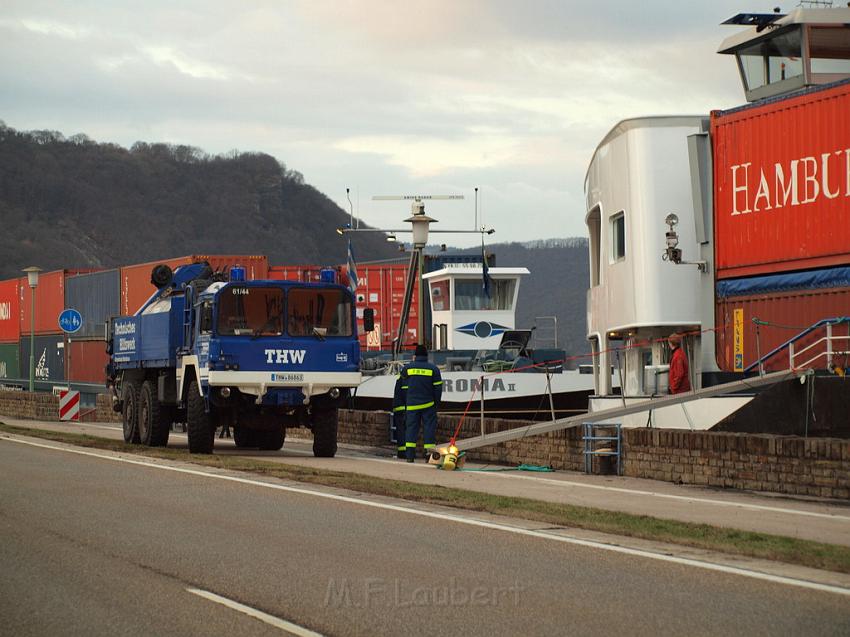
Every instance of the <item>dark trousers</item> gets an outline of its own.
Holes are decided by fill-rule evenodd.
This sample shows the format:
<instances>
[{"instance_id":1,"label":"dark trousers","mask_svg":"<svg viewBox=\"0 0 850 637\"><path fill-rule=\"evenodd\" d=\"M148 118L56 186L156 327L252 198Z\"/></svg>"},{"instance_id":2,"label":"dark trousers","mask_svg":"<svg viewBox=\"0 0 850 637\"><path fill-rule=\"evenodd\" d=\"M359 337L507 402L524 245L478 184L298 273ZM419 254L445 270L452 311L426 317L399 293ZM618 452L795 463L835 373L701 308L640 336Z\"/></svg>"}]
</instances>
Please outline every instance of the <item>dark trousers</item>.
<instances>
[{"instance_id":1,"label":"dark trousers","mask_svg":"<svg viewBox=\"0 0 850 637\"><path fill-rule=\"evenodd\" d=\"M392 428L393 438L397 444L398 454L399 458L404 457L406 448L406 412L402 410L398 411L394 411L392 415Z\"/></svg>"},{"instance_id":2,"label":"dark trousers","mask_svg":"<svg viewBox=\"0 0 850 637\"><path fill-rule=\"evenodd\" d=\"M406 429L405 442L407 458L415 458L416 445L419 433L420 423L424 426L424 447L426 451L434 448L436 441L437 411L436 407L432 406L421 410L406 410Z\"/></svg>"}]
</instances>

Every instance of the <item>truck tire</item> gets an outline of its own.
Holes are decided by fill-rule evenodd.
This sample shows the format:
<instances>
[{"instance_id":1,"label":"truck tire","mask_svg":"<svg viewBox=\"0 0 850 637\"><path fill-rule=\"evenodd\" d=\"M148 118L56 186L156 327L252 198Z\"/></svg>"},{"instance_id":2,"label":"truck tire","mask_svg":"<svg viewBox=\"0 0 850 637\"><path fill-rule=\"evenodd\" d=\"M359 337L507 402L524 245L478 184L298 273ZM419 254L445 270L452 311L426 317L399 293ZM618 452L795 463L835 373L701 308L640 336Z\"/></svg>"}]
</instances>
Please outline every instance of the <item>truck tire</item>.
<instances>
[{"instance_id":1,"label":"truck tire","mask_svg":"<svg viewBox=\"0 0 850 637\"><path fill-rule=\"evenodd\" d=\"M187 406L187 426L189 453L208 454L212 453L215 439L215 429L212 424L210 417L205 408L205 401L199 390L198 380L193 380L188 387Z\"/></svg>"},{"instance_id":2,"label":"truck tire","mask_svg":"<svg viewBox=\"0 0 850 637\"><path fill-rule=\"evenodd\" d=\"M266 431L253 432L260 450L271 450L275 451L279 450L283 447L285 440L285 427L281 427L278 429Z\"/></svg>"},{"instance_id":3,"label":"truck tire","mask_svg":"<svg viewBox=\"0 0 850 637\"><path fill-rule=\"evenodd\" d=\"M162 406L157 395L157 390L152 381L148 380L143 383L140 393L138 427L139 437L142 444L153 447L167 446L172 420L172 409Z\"/></svg>"},{"instance_id":4,"label":"truck tire","mask_svg":"<svg viewBox=\"0 0 850 637\"><path fill-rule=\"evenodd\" d=\"M139 386L137 382L125 382L123 389L122 412L122 420L123 438L126 443L137 444L140 442L138 427L139 395Z\"/></svg>"},{"instance_id":5,"label":"truck tire","mask_svg":"<svg viewBox=\"0 0 850 637\"><path fill-rule=\"evenodd\" d=\"M236 427L233 431L233 437L234 443L237 448L242 448L257 447L258 443L256 437L256 431L242 427Z\"/></svg>"},{"instance_id":6,"label":"truck tire","mask_svg":"<svg viewBox=\"0 0 850 637\"><path fill-rule=\"evenodd\" d=\"M336 408L329 409L315 409L312 413L313 434L314 438L313 447L314 457L334 457L337 450L338 413Z\"/></svg>"}]
</instances>

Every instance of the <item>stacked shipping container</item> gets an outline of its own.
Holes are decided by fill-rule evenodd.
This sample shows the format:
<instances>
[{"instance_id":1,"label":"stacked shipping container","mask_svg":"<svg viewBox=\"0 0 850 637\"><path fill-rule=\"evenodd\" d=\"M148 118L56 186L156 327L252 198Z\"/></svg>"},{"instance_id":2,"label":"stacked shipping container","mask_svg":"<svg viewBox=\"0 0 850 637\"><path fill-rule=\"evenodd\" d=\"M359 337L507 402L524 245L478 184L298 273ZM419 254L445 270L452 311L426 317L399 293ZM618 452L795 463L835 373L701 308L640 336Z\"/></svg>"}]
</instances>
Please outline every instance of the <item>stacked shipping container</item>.
<instances>
[{"instance_id":1,"label":"stacked shipping container","mask_svg":"<svg viewBox=\"0 0 850 637\"><path fill-rule=\"evenodd\" d=\"M172 267L205 260L217 271L236 265L246 267L246 278L315 282L320 281L321 266L269 266L267 257L256 255L190 255L182 257L100 271L58 271L41 274L36 292L35 364L37 381L103 383L108 359L105 348L106 329L111 316L133 314L156 291L150 280L152 268L162 262ZM358 265L357 314L362 348L366 351L389 350L397 333L402 314L407 272L407 262ZM24 278L0 281L0 378L22 382L28 377L29 351L30 289ZM58 317L64 308L73 308L80 312L84 323L78 332L65 336L59 328ZM449 263L478 262L478 255L426 255L426 272L438 269ZM418 319L418 290L415 286L407 324L407 342L416 342ZM375 311L375 331L366 335L362 330L363 311L367 306ZM339 282L348 284L345 266L334 266ZM430 308L426 306L426 324L430 315Z\"/></svg>"},{"instance_id":2,"label":"stacked shipping container","mask_svg":"<svg viewBox=\"0 0 850 637\"><path fill-rule=\"evenodd\" d=\"M0 282L0 384L6 379L17 379L20 375L20 354L19 350L20 328L20 279L13 279Z\"/></svg>"},{"instance_id":3,"label":"stacked shipping container","mask_svg":"<svg viewBox=\"0 0 850 637\"><path fill-rule=\"evenodd\" d=\"M156 289L150 282L151 271L154 265L164 263L172 267L199 261L208 261L215 271L235 265L245 266L247 279L267 278L268 262L266 256L248 255L191 255L182 257L102 271L84 270L60 271L41 273L36 291L34 368L36 382L64 383L67 378L71 382L100 384L105 382L105 367L108 359L105 347L106 328L110 317L135 313ZM27 383L30 352L30 320L32 308L31 292L25 277L0 282L0 384L5 380L19 385ZM84 319L80 331L70 335L63 334L58 323L59 314L66 308L76 309Z\"/></svg>"},{"instance_id":4,"label":"stacked shipping container","mask_svg":"<svg viewBox=\"0 0 850 637\"><path fill-rule=\"evenodd\" d=\"M393 341L397 336L403 309L406 284L407 264L358 265L357 313L361 347L364 351L386 350L391 349ZM417 337L418 315L418 291L415 285L407 325L407 338L414 343ZM370 333L363 333L362 310L368 307L375 311L375 330Z\"/></svg>"},{"instance_id":5,"label":"stacked shipping container","mask_svg":"<svg viewBox=\"0 0 850 637\"><path fill-rule=\"evenodd\" d=\"M740 371L773 349L816 321L850 314L850 280L845 271L850 259L850 82L845 82L724 112L712 112L711 125L714 158L715 252L718 282L716 307L718 364L724 371ZM786 357L769 363L768 367L789 364ZM755 325L753 318L768 324Z\"/></svg>"},{"instance_id":6,"label":"stacked shipping container","mask_svg":"<svg viewBox=\"0 0 850 637\"><path fill-rule=\"evenodd\" d=\"M65 306L79 311L84 321L79 331L67 336L67 362L68 378L71 382L90 383L103 383L105 379L105 367L108 361L105 341L109 318L120 314L120 273L117 268L68 278L66 285Z\"/></svg>"},{"instance_id":7,"label":"stacked shipping container","mask_svg":"<svg viewBox=\"0 0 850 637\"><path fill-rule=\"evenodd\" d=\"M190 255L176 258L123 267L120 269L121 289L121 315L133 315L157 289L151 282L151 271L154 266L164 263L173 269L179 266L198 262L207 261L214 270L225 270L234 265L240 265L246 269L246 278L250 280L267 278L268 272L268 261L265 255Z\"/></svg>"}]
</instances>

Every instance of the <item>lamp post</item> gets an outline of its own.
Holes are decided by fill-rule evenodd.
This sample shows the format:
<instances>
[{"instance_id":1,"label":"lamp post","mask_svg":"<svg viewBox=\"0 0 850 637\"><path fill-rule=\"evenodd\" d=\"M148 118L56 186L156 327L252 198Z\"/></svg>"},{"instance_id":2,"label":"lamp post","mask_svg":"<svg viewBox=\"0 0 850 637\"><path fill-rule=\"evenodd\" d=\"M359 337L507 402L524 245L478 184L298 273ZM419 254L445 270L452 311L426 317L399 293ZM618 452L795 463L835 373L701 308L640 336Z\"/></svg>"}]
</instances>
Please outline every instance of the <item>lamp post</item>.
<instances>
[{"instance_id":1,"label":"lamp post","mask_svg":"<svg viewBox=\"0 0 850 637\"><path fill-rule=\"evenodd\" d=\"M35 291L38 284L39 274L43 269L33 266L23 269L27 275L29 287L31 288L31 319L30 342L29 380L29 391L34 392L34 338L36 302Z\"/></svg>"},{"instance_id":2,"label":"lamp post","mask_svg":"<svg viewBox=\"0 0 850 637\"><path fill-rule=\"evenodd\" d=\"M424 249L428 240L429 233L446 233L457 234L470 233L488 235L495 233L495 229L482 227L474 230L432 230L429 225L438 221L426 215L424 200L451 200L464 199L463 195L408 195L404 196L374 196L373 200L411 200L411 216L403 221L411 224L411 228L393 229L359 228L354 226L353 212L349 223L335 230L340 235L357 232L378 232L386 234L388 241L395 241L397 234L406 233L412 234L412 242L413 252L409 269L409 277L418 274L416 283L418 287L418 310L417 341L421 344L425 343L424 317L425 285L422 277L424 268ZM406 309L399 325L399 333L396 346L401 346L407 316ZM405 307L408 307L409 299L406 293Z\"/></svg>"}]
</instances>

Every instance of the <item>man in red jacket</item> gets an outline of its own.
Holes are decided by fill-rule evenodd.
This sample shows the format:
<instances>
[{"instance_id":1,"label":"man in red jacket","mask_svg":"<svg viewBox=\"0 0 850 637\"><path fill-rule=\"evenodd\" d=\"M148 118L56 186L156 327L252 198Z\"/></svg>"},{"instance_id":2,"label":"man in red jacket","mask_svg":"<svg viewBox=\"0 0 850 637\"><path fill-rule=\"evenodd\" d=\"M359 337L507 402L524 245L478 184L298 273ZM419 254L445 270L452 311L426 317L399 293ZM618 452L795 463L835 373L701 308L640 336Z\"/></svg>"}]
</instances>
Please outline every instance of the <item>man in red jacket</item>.
<instances>
[{"instance_id":1,"label":"man in red jacket","mask_svg":"<svg viewBox=\"0 0 850 637\"><path fill-rule=\"evenodd\" d=\"M672 352L669 370L669 390L671 394L683 393L691 390L689 378L689 369L687 357L681 346L682 336L674 332L668 339Z\"/></svg>"}]
</instances>

